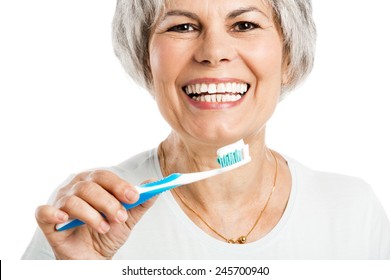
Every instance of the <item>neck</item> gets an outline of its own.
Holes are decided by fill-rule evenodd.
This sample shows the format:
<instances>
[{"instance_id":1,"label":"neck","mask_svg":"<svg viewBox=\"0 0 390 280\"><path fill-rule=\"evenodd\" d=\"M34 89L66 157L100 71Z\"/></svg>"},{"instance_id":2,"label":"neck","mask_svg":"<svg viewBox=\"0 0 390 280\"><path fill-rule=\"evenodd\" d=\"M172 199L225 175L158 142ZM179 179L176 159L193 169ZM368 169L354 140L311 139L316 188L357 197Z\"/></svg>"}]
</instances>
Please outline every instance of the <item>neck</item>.
<instances>
[{"instance_id":1,"label":"neck","mask_svg":"<svg viewBox=\"0 0 390 280\"><path fill-rule=\"evenodd\" d=\"M249 146L252 160L251 162L235 170L195 183L181 187L177 190L184 199L192 201L201 207L203 211L209 212L221 207L229 207L233 209L260 197L268 195L269 191L272 187L275 168L275 162L270 150L265 146L264 131L255 137L244 139ZM160 163L164 176L174 172L186 173L195 172L219 168L216 158L216 150L221 146L189 143L184 141L176 133L172 132L166 140L162 142L159 148L159 155Z\"/></svg>"}]
</instances>

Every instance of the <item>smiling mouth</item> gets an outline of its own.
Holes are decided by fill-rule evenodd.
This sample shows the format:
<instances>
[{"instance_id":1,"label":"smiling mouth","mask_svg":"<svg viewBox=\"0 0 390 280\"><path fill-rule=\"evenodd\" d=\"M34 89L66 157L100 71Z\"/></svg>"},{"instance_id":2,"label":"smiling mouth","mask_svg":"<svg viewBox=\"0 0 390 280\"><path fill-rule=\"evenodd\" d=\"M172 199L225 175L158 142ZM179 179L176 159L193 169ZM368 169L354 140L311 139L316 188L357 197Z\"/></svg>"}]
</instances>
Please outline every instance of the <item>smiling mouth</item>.
<instances>
[{"instance_id":1,"label":"smiling mouth","mask_svg":"<svg viewBox=\"0 0 390 280\"><path fill-rule=\"evenodd\" d=\"M193 100L201 102L234 102L240 100L246 93L249 89L250 85L246 83L234 82L229 82L225 83L209 83L211 84L201 83L187 85L182 88L185 93Z\"/></svg>"}]
</instances>

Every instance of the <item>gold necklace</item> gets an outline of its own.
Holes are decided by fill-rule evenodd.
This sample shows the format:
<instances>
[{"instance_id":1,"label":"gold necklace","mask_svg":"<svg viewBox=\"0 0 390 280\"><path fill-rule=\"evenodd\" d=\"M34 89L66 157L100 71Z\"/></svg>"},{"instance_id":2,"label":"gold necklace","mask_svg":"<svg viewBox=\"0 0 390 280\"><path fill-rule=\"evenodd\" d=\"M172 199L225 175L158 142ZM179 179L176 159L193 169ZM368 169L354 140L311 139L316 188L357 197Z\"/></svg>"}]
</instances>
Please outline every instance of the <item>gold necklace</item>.
<instances>
[{"instance_id":1,"label":"gold necklace","mask_svg":"<svg viewBox=\"0 0 390 280\"><path fill-rule=\"evenodd\" d=\"M179 198L183 205L184 205L193 213L212 231L227 242L231 244L245 244L249 235L250 235L257 225L261 218L264 211L268 205L276 186L276 181L278 173L278 162L276 157L272 151L270 150L275 162L275 170L272 190L271 191L267 199L265 204L261 210L254 224L247 234L239 237L240 238L234 239L236 240L227 238L221 234L217 231L202 218L199 213L198 213L185 202L175 189L173 189L174 192L178 198ZM164 158L164 162L165 164L165 160Z\"/></svg>"}]
</instances>

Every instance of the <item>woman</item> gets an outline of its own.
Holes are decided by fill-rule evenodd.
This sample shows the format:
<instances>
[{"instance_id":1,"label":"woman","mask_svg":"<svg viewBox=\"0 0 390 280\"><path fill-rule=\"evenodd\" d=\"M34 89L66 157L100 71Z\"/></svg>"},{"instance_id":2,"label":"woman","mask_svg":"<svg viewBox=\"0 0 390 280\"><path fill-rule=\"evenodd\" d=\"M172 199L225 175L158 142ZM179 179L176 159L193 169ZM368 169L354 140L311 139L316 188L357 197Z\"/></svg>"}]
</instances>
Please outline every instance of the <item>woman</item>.
<instances>
[{"instance_id":1,"label":"woman","mask_svg":"<svg viewBox=\"0 0 390 280\"><path fill-rule=\"evenodd\" d=\"M280 99L306 77L312 67L315 36L315 28L311 16L311 5L309 0L272 1L246 0L233 1L215 0L196 1L188 0L154 1L118 0L113 26L115 51L128 73L154 96L160 112L172 128L172 132L156 149L142 153L112 168L81 173L71 178L58 189L48 205L40 206L35 213L39 228L23 258L92 259L294 259L375 259L390 258L390 224L383 210L369 187L360 179L310 170L294 160L269 149L265 142L265 127ZM199 182L177 188L128 211L119 202L134 203L139 197L133 186L143 181L159 179L174 172L188 173L218 168L215 150L243 138L250 148L251 162L231 172ZM88 224L70 230L59 232L55 230L55 225L71 219L76 217Z\"/></svg>"}]
</instances>

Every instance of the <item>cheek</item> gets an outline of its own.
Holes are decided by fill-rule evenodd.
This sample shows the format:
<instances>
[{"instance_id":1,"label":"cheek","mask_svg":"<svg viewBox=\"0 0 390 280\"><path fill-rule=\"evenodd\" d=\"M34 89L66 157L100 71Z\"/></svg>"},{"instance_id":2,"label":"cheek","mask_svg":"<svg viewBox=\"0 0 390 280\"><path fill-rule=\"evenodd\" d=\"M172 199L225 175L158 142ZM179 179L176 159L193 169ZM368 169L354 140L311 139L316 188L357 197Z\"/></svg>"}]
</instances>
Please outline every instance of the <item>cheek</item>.
<instances>
[{"instance_id":1,"label":"cheek","mask_svg":"<svg viewBox=\"0 0 390 280\"><path fill-rule=\"evenodd\" d=\"M251 44L252 48L247 48L244 56L246 61L246 64L250 69L254 77L255 84L254 85L254 103L252 104L250 112L256 115L254 126L261 124L265 124L272 115L278 103L281 90L282 78L282 47L279 41L265 43ZM258 47L253 48L254 44Z\"/></svg>"},{"instance_id":2,"label":"cheek","mask_svg":"<svg viewBox=\"0 0 390 280\"><path fill-rule=\"evenodd\" d=\"M282 70L282 45L280 41L276 40L275 41L259 42L248 45L242 55L245 59L247 64L251 69L252 73L256 76L257 80L268 83L274 83L281 84Z\"/></svg>"},{"instance_id":3,"label":"cheek","mask_svg":"<svg viewBox=\"0 0 390 280\"><path fill-rule=\"evenodd\" d=\"M168 74L166 70L172 69L172 66L169 58L169 49L163 45L159 45L161 46L157 46L150 49L150 63L151 71L153 79L154 82L158 82L160 80L166 80L165 76Z\"/></svg>"},{"instance_id":4,"label":"cheek","mask_svg":"<svg viewBox=\"0 0 390 280\"><path fill-rule=\"evenodd\" d=\"M276 106L279 102L282 84L283 75L282 70L282 48L274 45L269 46L265 46L261 48L257 48L256 51L252 51L252 59L248 61L248 64L255 76L254 95L255 105L256 103L255 110L263 112L257 116L262 119L261 122L262 122L270 118L274 111Z\"/></svg>"},{"instance_id":5,"label":"cheek","mask_svg":"<svg viewBox=\"0 0 390 280\"><path fill-rule=\"evenodd\" d=\"M157 107L160 112L161 115L169 125L173 128L177 126L178 119L179 119L182 114L178 105L179 100L176 98L176 94L172 94L172 91L171 91L162 84L160 82L159 87L155 92L155 100Z\"/></svg>"},{"instance_id":6,"label":"cheek","mask_svg":"<svg viewBox=\"0 0 390 280\"><path fill-rule=\"evenodd\" d=\"M155 83L163 82L169 84L175 81L180 72L182 67L181 62L185 60L186 54L188 55L188 48L183 47L183 44L179 44L172 40L156 39L151 42L150 50L150 65L153 79Z\"/></svg>"},{"instance_id":7,"label":"cheek","mask_svg":"<svg viewBox=\"0 0 390 280\"><path fill-rule=\"evenodd\" d=\"M181 102L176 87L176 81L183 68L182 61L186 52L177 44L172 43L172 40L165 40L161 38L150 41L151 42L149 50L150 54L150 64L153 82L153 89L156 103L161 114L166 121L174 128L177 120L181 114L179 103Z\"/></svg>"}]
</instances>

